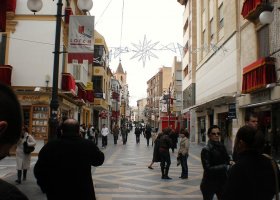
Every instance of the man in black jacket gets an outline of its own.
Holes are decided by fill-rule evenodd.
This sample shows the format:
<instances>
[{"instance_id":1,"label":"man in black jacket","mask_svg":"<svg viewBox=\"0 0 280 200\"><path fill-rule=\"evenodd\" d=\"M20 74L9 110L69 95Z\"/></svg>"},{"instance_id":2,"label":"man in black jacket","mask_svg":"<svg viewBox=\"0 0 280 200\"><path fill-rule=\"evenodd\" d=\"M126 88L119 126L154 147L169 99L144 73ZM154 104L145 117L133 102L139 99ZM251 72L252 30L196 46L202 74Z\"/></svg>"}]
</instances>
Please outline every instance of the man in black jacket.
<instances>
[{"instance_id":1,"label":"man in black jacket","mask_svg":"<svg viewBox=\"0 0 280 200\"><path fill-rule=\"evenodd\" d=\"M169 136L171 131L171 129L169 128L165 128L161 137L160 136L159 147L159 152L161 163L160 162L162 176L160 177L163 179L171 179L168 175L169 170L171 163L170 154L169 149L170 149L172 145L172 141Z\"/></svg>"},{"instance_id":2,"label":"man in black jacket","mask_svg":"<svg viewBox=\"0 0 280 200\"><path fill-rule=\"evenodd\" d=\"M60 139L50 141L43 147L39 153L37 162L34 167L34 174L37 180L38 185L41 187L42 191L46 193L48 200L59 200L64 199L71 200L75 200L79 199L84 200L96 200L91 171L91 166L99 166L103 164L104 160L104 155L95 144L94 142L81 138L79 134L79 123L73 119L67 119L62 126L62 135Z\"/></svg>"},{"instance_id":3,"label":"man in black jacket","mask_svg":"<svg viewBox=\"0 0 280 200\"><path fill-rule=\"evenodd\" d=\"M260 144L263 144L263 138L262 133L258 132L255 128L247 125L240 128L237 133L235 141L235 148L238 155L238 159L236 163L230 168L229 175L223 196L222 200L246 200L250 199L255 200L271 200L275 194L276 188L276 178L279 183L279 170L277 165L274 160L273 160L266 155L261 154L261 148Z\"/></svg>"}]
</instances>

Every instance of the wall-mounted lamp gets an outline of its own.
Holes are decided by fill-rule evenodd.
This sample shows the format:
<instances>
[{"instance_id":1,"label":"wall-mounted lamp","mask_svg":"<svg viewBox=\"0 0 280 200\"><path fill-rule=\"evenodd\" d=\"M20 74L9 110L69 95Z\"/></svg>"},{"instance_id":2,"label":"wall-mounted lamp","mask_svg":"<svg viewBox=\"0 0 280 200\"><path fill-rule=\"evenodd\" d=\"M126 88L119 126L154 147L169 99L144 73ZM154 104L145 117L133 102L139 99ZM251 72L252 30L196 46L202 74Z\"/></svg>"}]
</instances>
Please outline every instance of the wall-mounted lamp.
<instances>
[{"instance_id":1,"label":"wall-mounted lamp","mask_svg":"<svg viewBox=\"0 0 280 200\"><path fill-rule=\"evenodd\" d=\"M45 76L46 88L48 88L48 85L50 81L50 75L47 75Z\"/></svg>"},{"instance_id":2,"label":"wall-mounted lamp","mask_svg":"<svg viewBox=\"0 0 280 200\"><path fill-rule=\"evenodd\" d=\"M280 83L278 82L274 82L276 83L271 83L266 85L266 88L273 88L277 86L280 86Z\"/></svg>"},{"instance_id":3,"label":"wall-mounted lamp","mask_svg":"<svg viewBox=\"0 0 280 200\"><path fill-rule=\"evenodd\" d=\"M273 6L269 6L269 9L268 10L264 10L264 11L260 13L259 17L260 23L264 25L266 24L270 24L272 23L274 19L273 12L274 7ZM280 9L280 7L276 8L279 9Z\"/></svg>"},{"instance_id":4,"label":"wall-mounted lamp","mask_svg":"<svg viewBox=\"0 0 280 200\"><path fill-rule=\"evenodd\" d=\"M237 92L233 95L234 98L243 97L241 96L246 96L246 95L239 92Z\"/></svg>"}]
</instances>

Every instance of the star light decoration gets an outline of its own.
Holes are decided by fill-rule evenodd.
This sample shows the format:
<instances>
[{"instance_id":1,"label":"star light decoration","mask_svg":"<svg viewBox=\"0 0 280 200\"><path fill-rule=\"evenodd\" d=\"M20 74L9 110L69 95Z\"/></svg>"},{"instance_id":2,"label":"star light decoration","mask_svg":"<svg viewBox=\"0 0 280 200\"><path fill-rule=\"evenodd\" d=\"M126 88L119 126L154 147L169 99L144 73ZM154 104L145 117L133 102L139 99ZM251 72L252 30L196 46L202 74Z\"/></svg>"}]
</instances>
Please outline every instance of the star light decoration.
<instances>
[{"instance_id":1,"label":"star light decoration","mask_svg":"<svg viewBox=\"0 0 280 200\"><path fill-rule=\"evenodd\" d=\"M158 56L152 51L171 51L174 53L179 53L182 58L187 49L190 53L195 54L202 51L206 51L207 52L212 51L215 53L221 51L222 51L222 55L223 57L227 51L228 53L228 49L227 49L222 45L223 46L218 46L214 44L211 44L206 46L202 46L193 50L191 46L183 46L180 44L169 43L168 45L161 45L159 41L155 42L151 42L153 41L147 39L146 35L144 35L144 40L139 42L138 44L132 43L131 43L134 48L126 47L111 47L109 53L109 62L111 62L111 57L116 58L121 56L121 54L126 53L134 53L134 55L129 59L133 59L138 58L138 61L142 61L143 66L144 68L147 60L152 58L150 57L157 58L158 60ZM98 64L98 59L97 58L93 61Z\"/></svg>"},{"instance_id":2,"label":"star light decoration","mask_svg":"<svg viewBox=\"0 0 280 200\"><path fill-rule=\"evenodd\" d=\"M152 51L155 50L153 51L158 50L154 48L158 45L159 42L154 42L153 44L151 40L148 41L145 34L143 42L139 41L139 44L136 44L132 43L132 45L136 48L131 51L135 53L131 58L132 59L139 57L138 61L142 60L143 67L144 67L147 59L148 57L149 61L151 57L158 58Z\"/></svg>"}]
</instances>

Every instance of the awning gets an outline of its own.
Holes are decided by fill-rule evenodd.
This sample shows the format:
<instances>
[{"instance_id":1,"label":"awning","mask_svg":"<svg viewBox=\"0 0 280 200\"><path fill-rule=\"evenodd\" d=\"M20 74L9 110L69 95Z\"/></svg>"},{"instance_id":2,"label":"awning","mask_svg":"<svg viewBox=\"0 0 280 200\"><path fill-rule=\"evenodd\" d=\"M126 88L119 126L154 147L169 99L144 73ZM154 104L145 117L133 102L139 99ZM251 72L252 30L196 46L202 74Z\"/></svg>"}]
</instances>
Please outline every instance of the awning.
<instances>
[{"instance_id":1,"label":"awning","mask_svg":"<svg viewBox=\"0 0 280 200\"><path fill-rule=\"evenodd\" d=\"M257 20L258 19L261 12L266 11L272 11L273 9L273 8L268 2L267 4L267 0L247 0L245 1L244 1L241 14L246 19L253 22Z\"/></svg>"},{"instance_id":2,"label":"awning","mask_svg":"<svg viewBox=\"0 0 280 200\"><path fill-rule=\"evenodd\" d=\"M6 84L11 86L11 80L12 70L12 66L8 65L0 65L0 81Z\"/></svg>"},{"instance_id":3,"label":"awning","mask_svg":"<svg viewBox=\"0 0 280 200\"><path fill-rule=\"evenodd\" d=\"M242 89L242 93L249 93L255 91L259 89L266 88L266 85L271 83L275 83L276 81L275 60L275 58L271 57L264 57L266 58L262 58L243 68L243 76Z\"/></svg>"},{"instance_id":4,"label":"awning","mask_svg":"<svg viewBox=\"0 0 280 200\"><path fill-rule=\"evenodd\" d=\"M247 0L245 1L244 1L241 14L242 14L242 16L246 19L248 18L246 17L250 16L262 2L262 0Z\"/></svg>"},{"instance_id":5,"label":"awning","mask_svg":"<svg viewBox=\"0 0 280 200\"><path fill-rule=\"evenodd\" d=\"M78 98L83 100L85 102L87 99L87 95L86 90L84 90L79 84L78 87Z\"/></svg>"}]
</instances>

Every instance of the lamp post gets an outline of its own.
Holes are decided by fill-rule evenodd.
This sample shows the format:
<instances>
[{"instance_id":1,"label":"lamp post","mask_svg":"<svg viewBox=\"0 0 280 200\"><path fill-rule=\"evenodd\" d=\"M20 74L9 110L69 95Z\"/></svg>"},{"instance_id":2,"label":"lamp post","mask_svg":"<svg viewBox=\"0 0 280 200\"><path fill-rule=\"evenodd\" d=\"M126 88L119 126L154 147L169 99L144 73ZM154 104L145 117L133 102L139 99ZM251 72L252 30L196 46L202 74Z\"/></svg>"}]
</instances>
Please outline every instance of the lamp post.
<instances>
[{"instance_id":1,"label":"lamp post","mask_svg":"<svg viewBox=\"0 0 280 200\"><path fill-rule=\"evenodd\" d=\"M59 58L60 50L60 45L61 27L61 23L63 15L62 14L62 9L63 5L62 0L58 0L57 6L56 21L55 42L54 58L53 71L52 93L50 105L50 114L49 125L48 140L51 140L55 138L58 124L58 119L57 117L59 104L58 99L58 84L59 62ZM40 11L43 6L42 0L28 0L27 2L27 6L29 10L35 13L36 12ZM78 0L77 4L80 10L84 11L82 12L89 11L92 7L92 0Z\"/></svg>"}]
</instances>

